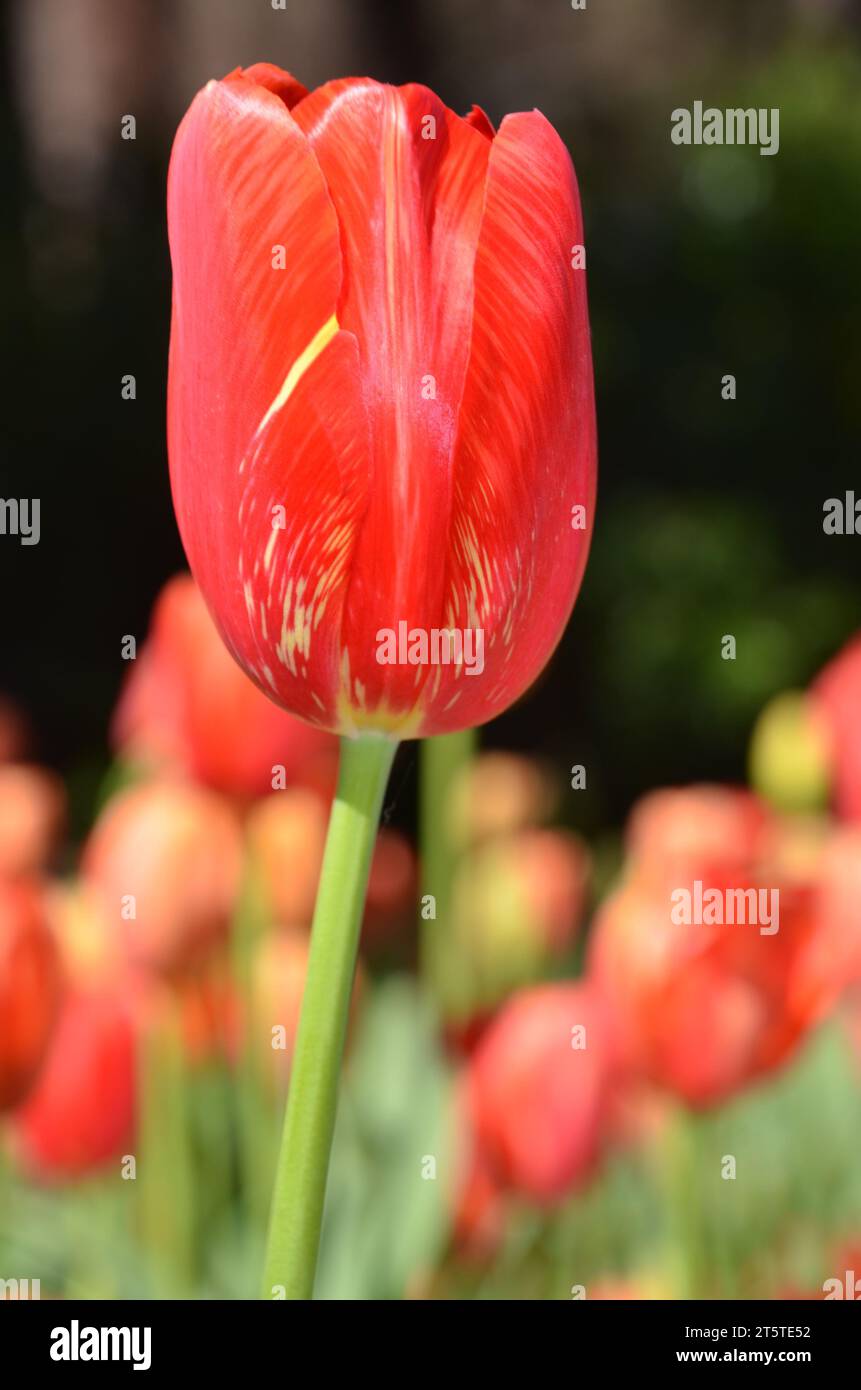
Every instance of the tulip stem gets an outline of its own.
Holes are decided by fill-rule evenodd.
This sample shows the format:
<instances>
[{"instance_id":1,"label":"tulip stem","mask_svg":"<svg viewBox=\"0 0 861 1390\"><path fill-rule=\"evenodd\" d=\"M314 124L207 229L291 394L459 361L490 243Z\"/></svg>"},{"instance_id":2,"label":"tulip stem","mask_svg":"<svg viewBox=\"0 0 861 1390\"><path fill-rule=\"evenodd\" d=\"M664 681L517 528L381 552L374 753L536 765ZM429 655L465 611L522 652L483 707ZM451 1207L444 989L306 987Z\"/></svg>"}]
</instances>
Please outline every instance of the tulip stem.
<instances>
[{"instance_id":1,"label":"tulip stem","mask_svg":"<svg viewBox=\"0 0 861 1390\"><path fill-rule=\"evenodd\" d=\"M368 876L381 807L397 743L375 734L341 741L338 786L331 813L315 910L301 1015L292 1062L289 1092L272 1202L262 1297L306 1300L312 1298L337 1100L337 1090Z\"/></svg>"},{"instance_id":2,"label":"tulip stem","mask_svg":"<svg viewBox=\"0 0 861 1390\"><path fill-rule=\"evenodd\" d=\"M421 920L419 937L421 973L425 983L436 996L440 994L444 977L451 966L451 891L460 849L454 834L451 798L453 784L461 770L476 755L477 735L474 728L452 734L436 736L423 740L420 746L419 805L419 836L423 899L430 894L435 902L435 917Z\"/></svg>"}]
</instances>

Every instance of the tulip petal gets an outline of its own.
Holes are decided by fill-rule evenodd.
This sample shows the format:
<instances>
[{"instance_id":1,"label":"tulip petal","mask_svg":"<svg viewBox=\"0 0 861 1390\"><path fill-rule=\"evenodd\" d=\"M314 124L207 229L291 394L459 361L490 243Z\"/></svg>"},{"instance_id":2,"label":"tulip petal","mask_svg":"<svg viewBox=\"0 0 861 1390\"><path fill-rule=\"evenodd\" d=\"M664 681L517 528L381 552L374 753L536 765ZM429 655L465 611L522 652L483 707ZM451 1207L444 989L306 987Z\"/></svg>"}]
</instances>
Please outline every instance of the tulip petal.
<instances>
[{"instance_id":1,"label":"tulip petal","mask_svg":"<svg viewBox=\"0 0 861 1390\"><path fill-rule=\"evenodd\" d=\"M260 62L237 72L246 79L271 91L281 99L290 110L308 95L308 90L291 74L268 62Z\"/></svg>"},{"instance_id":2,"label":"tulip petal","mask_svg":"<svg viewBox=\"0 0 861 1390\"><path fill-rule=\"evenodd\" d=\"M374 659L379 629L395 630L400 621L426 629L434 624L441 607L443 571L437 560L448 526L451 457L468 353L472 307L472 271L482 207L484 176L491 147L486 137L448 109L428 89L415 85L397 89L365 80L344 80L328 84L300 103L293 112L320 162L339 220L345 277L338 308L339 323L357 337L372 437L371 482L368 511L359 534L344 621L344 645L353 658L350 697L369 710L409 711L417 702L428 668L379 666Z\"/></svg>"},{"instance_id":3,"label":"tulip petal","mask_svg":"<svg viewBox=\"0 0 861 1390\"><path fill-rule=\"evenodd\" d=\"M474 127L491 140L495 137L495 129L490 119L482 108L478 105L474 104L470 111L464 118L466 122Z\"/></svg>"},{"instance_id":4,"label":"tulip petal","mask_svg":"<svg viewBox=\"0 0 861 1390\"><path fill-rule=\"evenodd\" d=\"M189 561L228 646L266 691L312 722L332 723L340 667L338 605L343 601L346 560L368 494L367 419L361 396L356 339L339 329L336 312L342 284L338 222L317 162L276 87L297 96L289 81L266 74L264 87L239 74L209 86L195 99L178 132L171 162L168 203L174 290L167 430L175 504ZM329 620L310 649L311 598L330 604ZM272 664L273 633L279 656Z\"/></svg>"},{"instance_id":5,"label":"tulip petal","mask_svg":"<svg viewBox=\"0 0 861 1390\"><path fill-rule=\"evenodd\" d=\"M558 641L571 611L586 562L595 494L595 418L584 270L572 268L572 248L584 242L576 177L566 147L544 117L534 112L506 116L491 144L483 215L474 270L474 325L454 458L452 504L442 622L447 626L484 632L484 670L467 679L463 667L439 667L425 694L431 703L423 733L441 732L488 718L510 704L535 678ZM585 507L585 529L574 529L574 506Z\"/></svg>"}]
</instances>

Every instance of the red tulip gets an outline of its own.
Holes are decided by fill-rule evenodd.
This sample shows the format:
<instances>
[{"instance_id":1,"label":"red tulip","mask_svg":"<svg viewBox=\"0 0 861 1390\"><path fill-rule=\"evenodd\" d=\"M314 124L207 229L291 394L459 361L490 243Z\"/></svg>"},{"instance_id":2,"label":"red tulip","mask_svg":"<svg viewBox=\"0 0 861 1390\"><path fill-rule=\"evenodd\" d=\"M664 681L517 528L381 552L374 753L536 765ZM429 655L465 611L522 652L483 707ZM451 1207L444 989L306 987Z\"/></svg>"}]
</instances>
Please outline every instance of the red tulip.
<instances>
[{"instance_id":1,"label":"red tulip","mask_svg":"<svg viewBox=\"0 0 861 1390\"><path fill-rule=\"evenodd\" d=\"M502 1009L481 1040L469 1063L469 1097L475 1136L486 1162L501 1184L541 1201L557 1200L589 1176L600 1151L610 1104L615 1066L613 1033L603 1001L591 983L583 982L548 984L521 992Z\"/></svg>"},{"instance_id":2,"label":"red tulip","mask_svg":"<svg viewBox=\"0 0 861 1390\"><path fill-rule=\"evenodd\" d=\"M126 1000L112 992L72 991L66 996L49 1053L35 1088L15 1115L14 1138L25 1168L43 1180L62 1180L84 1174L123 1154L132 1139L134 1114L136 1051L132 1012Z\"/></svg>"},{"instance_id":3,"label":"red tulip","mask_svg":"<svg viewBox=\"0 0 861 1390\"><path fill-rule=\"evenodd\" d=\"M823 670L812 687L811 698L815 709L824 722L829 745L829 761L836 806L840 815L852 821L861 821L861 634L857 634Z\"/></svg>"},{"instance_id":4,"label":"red tulip","mask_svg":"<svg viewBox=\"0 0 861 1390\"><path fill-rule=\"evenodd\" d=\"M819 853L800 854L796 831L790 832L747 793L708 787L658 792L644 799L632 817L631 854L624 883L601 907L590 940L590 963L614 1008L629 1063L694 1106L716 1103L785 1060L832 1006L851 977L851 952L834 950L833 924L823 898ZM673 895L682 890L695 896L697 880L703 892L768 892L767 910L778 906L777 931L771 921L674 921Z\"/></svg>"},{"instance_id":5,"label":"red tulip","mask_svg":"<svg viewBox=\"0 0 861 1390\"><path fill-rule=\"evenodd\" d=\"M174 284L169 380L168 433L175 507L190 564L230 651L264 691L293 713L332 731L385 730L404 738L469 727L502 711L535 679L561 637L585 567L594 501L596 442L584 271L579 268L583 231L574 170L562 141L538 111L507 116L496 133L479 110L461 119L424 86L393 88L365 79L336 80L312 93L272 65L261 64L208 84L195 99L176 137L169 177L168 217ZM457 632L461 652L439 634Z\"/></svg>"},{"instance_id":6,"label":"red tulip","mask_svg":"<svg viewBox=\"0 0 861 1390\"><path fill-rule=\"evenodd\" d=\"M317 762L333 752L331 738L292 718L263 697L227 654L195 583L187 574L168 581L156 602L149 637L131 668L115 716L113 728L114 743L128 757L161 770L177 771L221 791L239 796L256 796L274 788L273 776L290 783L300 776L314 775Z\"/></svg>"},{"instance_id":7,"label":"red tulip","mask_svg":"<svg viewBox=\"0 0 861 1390\"><path fill-rule=\"evenodd\" d=\"M168 973L195 966L227 932L239 886L242 858L240 830L230 807L214 793L188 785L156 782L137 785L114 798L101 814L86 845L82 862L83 874L105 920L122 930L130 958L138 964Z\"/></svg>"},{"instance_id":8,"label":"red tulip","mask_svg":"<svg viewBox=\"0 0 861 1390\"><path fill-rule=\"evenodd\" d=\"M27 1092L41 1064L49 1042L59 1003L60 977L58 952L46 920L43 901L38 890L32 884L12 884L0 880L0 1112L18 1103Z\"/></svg>"},{"instance_id":9,"label":"red tulip","mask_svg":"<svg viewBox=\"0 0 861 1390\"><path fill-rule=\"evenodd\" d=\"M815 906L817 929L811 938L798 978L796 993L799 1007L817 1008L822 997L831 1002L835 993L846 987L857 987L861 981L861 824L840 825L824 837L815 862L816 880Z\"/></svg>"}]
</instances>

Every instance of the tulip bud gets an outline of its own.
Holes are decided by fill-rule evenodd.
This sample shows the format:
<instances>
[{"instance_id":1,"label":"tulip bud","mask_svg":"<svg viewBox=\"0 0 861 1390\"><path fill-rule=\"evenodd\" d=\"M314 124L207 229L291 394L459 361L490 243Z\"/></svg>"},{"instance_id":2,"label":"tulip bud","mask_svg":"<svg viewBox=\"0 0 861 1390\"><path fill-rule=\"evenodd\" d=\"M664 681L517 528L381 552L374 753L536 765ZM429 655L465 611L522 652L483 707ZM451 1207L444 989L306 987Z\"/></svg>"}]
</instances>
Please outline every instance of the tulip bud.
<instances>
[{"instance_id":1,"label":"tulip bud","mask_svg":"<svg viewBox=\"0 0 861 1390\"><path fill-rule=\"evenodd\" d=\"M263 697L227 653L193 578L181 574L168 582L156 601L149 637L131 668L114 718L113 738L122 755L157 770L177 772L229 794L250 798L295 781L309 766L317 777L318 759L331 750L331 738L294 719Z\"/></svg>"},{"instance_id":2,"label":"tulip bud","mask_svg":"<svg viewBox=\"0 0 861 1390\"><path fill-rule=\"evenodd\" d=\"M126 1000L114 993L73 991L66 996L46 1061L32 1092L14 1117L13 1144L27 1172L44 1181L62 1181L83 1175L120 1156L128 1148L133 1134L135 1083L135 1034L131 1010Z\"/></svg>"},{"instance_id":3,"label":"tulip bud","mask_svg":"<svg viewBox=\"0 0 861 1390\"><path fill-rule=\"evenodd\" d=\"M779 810L790 812L814 811L827 804L829 785L827 732L821 715L808 697L796 692L785 692L772 700L761 713L754 728L749 753L750 779L755 790Z\"/></svg>"},{"instance_id":4,"label":"tulip bud","mask_svg":"<svg viewBox=\"0 0 861 1390\"><path fill-rule=\"evenodd\" d=\"M17 764L0 765L0 875L10 877L40 873L46 869L57 844L65 812L65 795L62 783L54 774L40 768Z\"/></svg>"},{"instance_id":5,"label":"tulip bud","mask_svg":"<svg viewBox=\"0 0 861 1390\"><path fill-rule=\"evenodd\" d=\"M641 880L659 884L686 885L696 876L721 885L728 879L748 873L761 856L772 827L767 808L747 790L721 786L696 785L689 787L662 789L649 793L638 802L631 815L627 831L627 845L630 857L630 871Z\"/></svg>"},{"instance_id":6,"label":"tulip bud","mask_svg":"<svg viewBox=\"0 0 861 1390\"><path fill-rule=\"evenodd\" d=\"M189 562L228 648L260 688L288 710L331 732L425 736L474 726L507 708L536 678L562 636L582 578L592 527L596 472L595 420L584 270L571 249L584 243L576 177L564 143L538 111L507 116L496 133L480 113L462 119L419 84L395 88L364 79L337 80L309 94L289 75L263 63L205 85L176 133L169 174L168 223L173 275L168 438L174 506ZM430 121L439 138L422 138Z\"/></svg>"},{"instance_id":7,"label":"tulip bud","mask_svg":"<svg viewBox=\"0 0 861 1390\"><path fill-rule=\"evenodd\" d=\"M84 878L107 922L121 927L129 956L134 963L169 974L196 966L227 933L241 875L242 853L239 827L228 805L213 793L181 784L151 783L135 786L114 798L101 814L85 848L82 865Z\"/></svg>"},{"instance_id":8,"label":"tulip bud","mask_svg":"<svg viewBox=\"0 0 861 1390\"><path fill-rule=\"evenodd\" d=\"M829 765L836 809L841 816L852 821L861 820L861 697L861 634L854 636L823 670L811 688L811 699L823 722L827 732Z\"/></svg>"},{"instance_id":9,"label":"tulip bud","mask_svg":"<svg viewBox=\"0 0 861 1390\"><path fill-rule=\"evenodd\" d=\"M615 1047L609 1015L593 984L581 981L574 983L547 984L519 993L503 1007L481 1040L469 1063L469 1095L476 1140L501 1183L541 1202L557 1201L589 1177L600 1152L613 1084Z\"/></svg>"},{"instance_id":10,"label":"tulip bud","mask_svg":"<svg viewBox=\"0 0 861 1390\"><path fill-rule=\"evenodd\" d=\"M505 752L489 752L468 761L457 771L451 791L452 838L461 846L513 833L544 821L552 814L556 800L554 789L547 773L530 759Z\"/></svg>"},{"instance_id":11,"label":"tulip bud","mask_svg":"<svg viewBox=\"0 0 861 1390\"><path fill-rule=\"evenodd\" d=\"M453 936L452 949L440 966L440 984L449 1014L461 1020L490 1009L515 988L536 981L571 947L582 917L589 871L589 855L577 836L557 830L533 830L489 842L468 853L461 861L454 882L452 908Z\"/></svg>"},{"instance_id":12,"label":"tulip bud","mask_svg":"<svg viewBox=\"0 0 861 1390\"><path fill-rule=\"evenodd\" d=\"M60 976L58 952L46 919L43 898L32 884L13 884L0 880L0 1112L15 1105L25 1096L43 1060L55 1021L60 997Z\"/></svg>"}]
</instances>

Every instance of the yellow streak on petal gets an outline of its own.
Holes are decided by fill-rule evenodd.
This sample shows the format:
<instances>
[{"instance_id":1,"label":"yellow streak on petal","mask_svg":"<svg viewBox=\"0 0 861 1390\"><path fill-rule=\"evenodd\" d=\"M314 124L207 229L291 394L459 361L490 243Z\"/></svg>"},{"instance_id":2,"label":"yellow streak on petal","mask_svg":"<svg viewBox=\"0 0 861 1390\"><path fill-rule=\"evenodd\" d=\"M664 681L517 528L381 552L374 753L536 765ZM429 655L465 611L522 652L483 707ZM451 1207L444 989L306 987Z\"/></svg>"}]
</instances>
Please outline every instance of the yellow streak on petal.
<instances>
[{"instance_id":1,"label":"yellow streak on petal","mask_svg":"<svg viewBox=\"0 0 861 1390\"><path fill-rule=\"evenodd\" d=\"M332 315L330 319L321 327L292 365L279 392L269 407L258 427L258 433L262 432L275 414L282 409L303 376L339 330L339 326L336 315Z\"/></svg>"}]
</instances>

